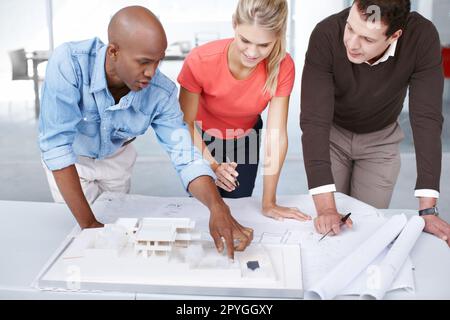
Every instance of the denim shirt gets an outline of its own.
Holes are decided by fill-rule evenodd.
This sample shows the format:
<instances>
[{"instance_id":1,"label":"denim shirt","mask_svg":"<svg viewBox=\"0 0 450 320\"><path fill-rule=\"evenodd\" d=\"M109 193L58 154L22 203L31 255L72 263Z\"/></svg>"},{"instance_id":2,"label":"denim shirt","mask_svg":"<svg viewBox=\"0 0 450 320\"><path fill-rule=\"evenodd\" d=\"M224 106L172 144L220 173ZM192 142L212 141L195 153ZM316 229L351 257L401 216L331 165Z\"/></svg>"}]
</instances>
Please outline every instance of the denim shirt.
<instances>
[{"instance_id":1,"label":"denim shirt","mask_svg":"<svg viewBox=\"0 0 450 320\"><path fill-rule=\"evenodd\" d=\"M42 91L39 125L39 142L42 159L50 171L65 168L77 162L77 155L98 159L103 159L112 155L129 139L144 134L150 126L154 129L158 141L168 154L185 187L195 178L205 175L215 178L214 173L193 144L190 133L185 125L177 97L177 86L157 69L148 87L137 92L129 92L117 105L108 89L105 71L106 46L97 37L86 41L66 43L56 49L48 63L45 80Z\"/></svg>"}]
</instances>

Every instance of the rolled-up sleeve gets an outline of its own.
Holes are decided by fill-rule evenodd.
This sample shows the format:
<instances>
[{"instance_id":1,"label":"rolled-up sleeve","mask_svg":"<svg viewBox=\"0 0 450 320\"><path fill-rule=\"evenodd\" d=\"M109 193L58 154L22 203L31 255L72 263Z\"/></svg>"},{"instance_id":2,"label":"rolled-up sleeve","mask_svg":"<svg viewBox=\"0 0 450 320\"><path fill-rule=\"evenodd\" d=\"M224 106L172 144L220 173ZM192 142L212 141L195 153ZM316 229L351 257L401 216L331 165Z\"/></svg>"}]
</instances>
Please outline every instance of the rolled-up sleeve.
<instances>
[{"instance_id":1,"label":"rolled-up sleeve","mask_svg":"<svg viewBox=\"0 0 450 320\"><path fill-rule=\"evenodd\" d=\"M82 116L78 105L80 98L80 93L75 69L71 57L69 49L66 45L64 45L55 50L48 64L47 68L45 81L43 85L39 123L39 143L42 159L49 170L58 170L68 167L76 162L76 155L73 150L72 145L77 131L76 126L80 121Z\"/></svg>"},{"instance_id":2,"label":"rolled-up sleeve","mask_svg":"<svg viewBox=\"0 0 450 320\"><path fill-rule=\"evenodd\" d=\"M199 151L194 145L189 131L183 120L183 115L177 97L177 89L174 84L173 90L169 96L160 103L158 115L153 119L152 126L155 131L158 141L168 154L174 167L178 174L186 190L192 181L201 176L209 176L214 179L216 178L214 173L207 162L203 158Z\"/></svg>"}]
</instances>

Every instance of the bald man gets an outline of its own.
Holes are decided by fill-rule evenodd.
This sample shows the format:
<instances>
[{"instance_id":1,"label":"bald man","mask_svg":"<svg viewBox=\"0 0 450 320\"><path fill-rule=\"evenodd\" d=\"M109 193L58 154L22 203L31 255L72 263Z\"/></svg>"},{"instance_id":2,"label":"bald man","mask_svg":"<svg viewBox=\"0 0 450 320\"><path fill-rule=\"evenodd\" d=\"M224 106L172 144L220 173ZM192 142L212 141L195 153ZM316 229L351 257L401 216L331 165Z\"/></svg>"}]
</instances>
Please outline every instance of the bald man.
<instances>
[{"instance_id":1,"label":"bald man","mask_svg":"<svg viewBox=\"0 0 450 320\"><path fill-rule=\"evenodd\" d=\"M66 202L81 228L92 228L104 226L96 218L89 206L105 191L129 193L131 173L136 159L136 152L132 143L137 136L143 135L151 125L159 142L167 152L187 191L210 209L210 232L220 253L225 249L224 240L229 258L234 258L234 250L243 251L253 239L252 230L241 226L232 216L228 207L221 198L214 182L214 174L193 145L190 134L185 125L178 101L176 85L158 70L158 64L164 57L168 42L163 27L154 14L146 8L135 6L122 9L113 16L108 29L109 45L104 45L99 38L78 42L65 43L55 50L48 64L42 95L42 105L39 123L39 140L42 158L54 201Z\"/></svg>"}]
</instances>

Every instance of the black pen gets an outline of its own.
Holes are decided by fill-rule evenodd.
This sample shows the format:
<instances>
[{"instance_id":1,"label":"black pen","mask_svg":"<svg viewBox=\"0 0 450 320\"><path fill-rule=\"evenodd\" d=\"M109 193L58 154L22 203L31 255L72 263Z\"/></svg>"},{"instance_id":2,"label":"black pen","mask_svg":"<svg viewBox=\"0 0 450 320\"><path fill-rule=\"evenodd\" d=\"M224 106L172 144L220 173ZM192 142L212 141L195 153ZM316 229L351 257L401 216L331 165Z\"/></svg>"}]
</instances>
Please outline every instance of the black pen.
<instances>
[{"instance_id":1,"label":"black pen","mask_svg":"<svg viewBox=\"0 0 450 320\"><path fill-rule=\"evenodd\" d=\"M341 218L340 226L341 226L346 223L346 222L350 216L351 214L352 213L348 213L348 214ZM319 242L327 236L333 229L330 229L319 241Z\"/></svg>"}]
</instances>

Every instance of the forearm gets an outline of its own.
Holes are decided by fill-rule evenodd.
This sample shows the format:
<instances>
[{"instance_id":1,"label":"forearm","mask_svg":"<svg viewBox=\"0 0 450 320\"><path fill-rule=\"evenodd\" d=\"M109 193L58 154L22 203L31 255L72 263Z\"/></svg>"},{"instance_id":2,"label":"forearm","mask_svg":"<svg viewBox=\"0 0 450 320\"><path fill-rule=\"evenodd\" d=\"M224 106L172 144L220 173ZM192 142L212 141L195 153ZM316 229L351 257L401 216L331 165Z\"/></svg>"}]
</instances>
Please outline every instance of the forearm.
<instances>
[{"instance_id":1,"label":"forearm","mask_svg":"<svg viewBox=\"0 0 450 320\"><path fill-rule=\"evenodd\" d=\"M331 167L330 150L329 144L330 128L314 128L313 124L309 125L303 125L302 142L304 164L308 185L308 189L311 190L326 185L334 184L334 181Z\"/></svg>"},{"instance_id":2,"label":"forearm","mask_svg":"<svg viewBox=\"0 0 450 320\"><path fill-rule=\"evenodd\" d=\"M317 213L319 216L322 215L330 213L336 213L337 211L334 194L330 192L331 193L326 193L315 195L314 194L313 198Z\"/></svg>"},{"instance_id":3,"label":"forearm","mask_svg":"<svg viewBox=\"0 0 450 320\"><path fill-rule=\"evenodd\" d=\"M188 123L188 127L195 146L200 150L201 150L203 158L208 162L213 170L214 172L217 167L217 162L210 152L202 138L201 134L198 131L195 127L194 122L190 122L192 123Z\"/></svg>"},{"instance_id":4,"label":"forearm","mask_svg":"<svg viewBox=\"0 0 450 320\"><path fill-rule=\"evenodd\" d=\"M412 122L412 127L416 157L417 178L415 190L420 190L427 189L434 190L439 192L442 163L442 144L441 140L442 130L442 123L437 121L435 122L429 119L422 119L428 116L423 115L420 117L414 114Z\"/></svg>"},{"instance_id":5,"label":"forearm","mask_svg":"<svg viewBox=\"0 0 450 320\"><path fill-rule=\"evenodd\" d=\"M288 142L287 135L285 135L279 139L276 137L268 135L267 140L265 151L264 160L264 167L263 190L263 207L273 205L276 203L276 192L282 167L284 163L286 156L288 148Z\"/></svg>"},{"instance_id":6,"label":"forearm","mask_svg":"<svg viewBox=\"0 0 450 320\"><path fill-rule=\"evenodd\" d=\"M419 199L419 210L422 210L435 207L437 204L437 200L438 199L434 198L426 197L428 198L422 197L420 198Z\"/></svg>"},{"instance_id":7,"label":"forearm","mask_svg":"<svg viewBox=\"0 0 450 320\"><path fill-rule=\"evenodd\" d=\"M215 208L220 207L226 206L225 202L222 199L212 178L208 176L200 176L191 182L188 187L189 192L198 200L207 207L211 210Z\"/></svg>"},{"instance_id":8,"label":"forearm","mask_svg":"<svg viewBox=\"0 0 450 320\"><path fill-rule=\"evenodd\" d=\"M73 165L61 170L52 171L57 185L65 201L81 228L85 228L90 226L96 222L95 217L84 195L80 182L76 167Z\"/></svg>"}]
</instances>

